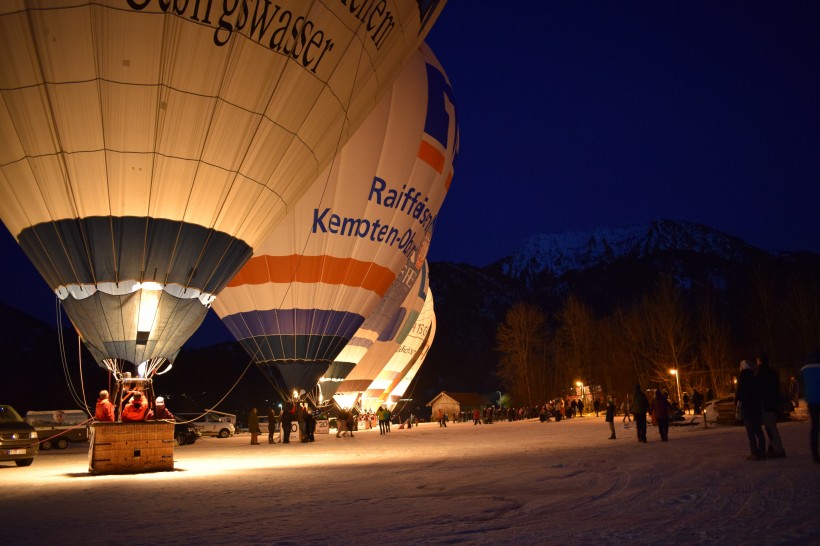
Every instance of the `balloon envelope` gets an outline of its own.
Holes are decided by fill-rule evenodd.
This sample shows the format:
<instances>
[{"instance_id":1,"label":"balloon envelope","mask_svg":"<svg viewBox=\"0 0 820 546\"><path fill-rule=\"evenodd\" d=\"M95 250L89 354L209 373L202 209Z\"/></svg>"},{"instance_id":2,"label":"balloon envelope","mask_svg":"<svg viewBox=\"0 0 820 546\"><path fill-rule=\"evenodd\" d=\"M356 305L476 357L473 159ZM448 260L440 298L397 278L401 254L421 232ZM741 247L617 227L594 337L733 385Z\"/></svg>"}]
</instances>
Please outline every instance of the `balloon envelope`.
<instances>
[{"instance_id":1,"label":"balloon envelope","mask_svg":"<svg viewBox=\"0 0 820 546\"><path fill-rule=\"evenodd\" d=\"M201 322L214 298L321 172L394 80L407 57L417 49L445 2L348 3L329 0L312 1L170 2L157 0L33 1L0 2L0 146L0 217L58 297L99 363L111 367L113 362L171 359Z\"/></svg>"},{"instance_id":2,"label":"balloon envelope","mask_svg":"<svg viewBox=\"0 0 820 546\"><path fill-rule=\"evenodd\" d=\"M386 401L387 397L398 385L401 380L410 370L421 356L430 334L434 315L434 308L432 292L428 286L423 306L414 324L405 337L398 343L398 347L374 380L362 394L361 407L363 411L375 411Z\"/></svg>"},{"instance_id":3,"label":"balloon envelope","mask_svg":"<svg viewBox=\"0 0 820 546\"><path fill-rule=\"evenodd\" d=\"M355 363L352 369L339 384L333 397L341 407L350 407L360 402L363 394L371 385L411 332L423 308L428 288L428 268L425 262L410 291L406 293L405 299L399 307L395 309L390 319L380 324L379 330L375 331L362 326L344 349L337 359Z\"/></svg>"},{"instance_id":4,"label":"balloon envelope","mask_svg":"<svg viewBox=\"0 0 820 546\"><path fill-rule=\"evenodd\" d=\"M458 143L454 104L441 90L441 70L429 49L425 45L409 59L398 79L329 167L285 219L255 251L251 259L225 289L213 307L240 343L288 394L295 389L310 390L393 283L409 258L422 263L429 243L429 235L452 178L454 160ZM444 133L430 127L445 127Z\"/></svg>"},{"instance_id":5,"label":"balloon envelope","mask_svg":"<svg viewBox=\"0 0 820 546\"><path fill-rule=\"evenodd\" d=\"M435 314L433 313L429 331L423 346L409 370L400 379L392 391L386 392L382 395L384 402L392 409L396 405L405 394L410 384L418 373L428 354L434 340L436 331L436 323Z\"/></svg>"}]
</instances>

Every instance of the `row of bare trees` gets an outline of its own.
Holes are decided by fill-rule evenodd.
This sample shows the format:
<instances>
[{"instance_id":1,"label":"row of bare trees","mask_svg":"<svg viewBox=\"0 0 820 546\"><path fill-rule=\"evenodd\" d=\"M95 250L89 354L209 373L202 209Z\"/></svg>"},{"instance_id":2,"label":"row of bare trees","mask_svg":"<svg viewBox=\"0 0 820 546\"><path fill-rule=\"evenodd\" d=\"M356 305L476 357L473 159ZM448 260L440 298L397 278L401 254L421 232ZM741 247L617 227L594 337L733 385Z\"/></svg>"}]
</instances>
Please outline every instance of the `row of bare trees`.
<instances>
[{"instance_id":1,"label":"row of bare trees","mask_svg":"<svg viewBox=\"0 0 820 546\"><path fill-rule=\"evenodd\" d=\"M628 305L622 305L603 317L571 294L558 309L549 314L536 304L523 302L511 307L496 332L496 348L500 355L498 374L515 405L536 405L570 393L577 381L602 389L601 397L612 395L620 399L638 383L644 388L667 388L673 399L677 399L676 377L669 370L678 370L682 390L691 393L693 389L721 396L733 391L739 361L761 350L768 352L781 374L784 385L802 364L805 355L820 345L820 290L815 282L791 278L786 284L761 270L750 273L746 290L730 304L725 297L719 301L717 291L709 288L684 290L670 277L664 277L650 290Z\"/></svg>"}]
</instances>

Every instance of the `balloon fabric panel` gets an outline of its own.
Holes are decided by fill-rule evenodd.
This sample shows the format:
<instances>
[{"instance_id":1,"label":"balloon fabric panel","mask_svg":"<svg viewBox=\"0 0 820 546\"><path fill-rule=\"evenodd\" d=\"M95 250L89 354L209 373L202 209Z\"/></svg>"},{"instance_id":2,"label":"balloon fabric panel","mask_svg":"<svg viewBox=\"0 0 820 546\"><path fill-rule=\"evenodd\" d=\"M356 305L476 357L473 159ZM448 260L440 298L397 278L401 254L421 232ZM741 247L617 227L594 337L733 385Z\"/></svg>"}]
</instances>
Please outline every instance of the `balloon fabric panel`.
<instances>
[{"instance_id":1,"label":"balloon fabric panel","mask_svg":"<svg viewBox=\"0 0 820 546\"><path fill-rule=\"evenodd\" d=\"M393 81L405 59L417 48L445 3L396 0L380 11L369 5L348 6L337 1L255 0L240 3L125 0L67 3L61 0L40 0L36 3L0 2L0 50L13 53L0 58L0 217L56 294L98 360L172 359L218 293L315 179ZM122 321L105 328L119 304ZM137 322L154 325L140 331ZM199 304L197 311L179 311ZM366 28L376 20L378 29Z\"/></svg>"}]
</instances>

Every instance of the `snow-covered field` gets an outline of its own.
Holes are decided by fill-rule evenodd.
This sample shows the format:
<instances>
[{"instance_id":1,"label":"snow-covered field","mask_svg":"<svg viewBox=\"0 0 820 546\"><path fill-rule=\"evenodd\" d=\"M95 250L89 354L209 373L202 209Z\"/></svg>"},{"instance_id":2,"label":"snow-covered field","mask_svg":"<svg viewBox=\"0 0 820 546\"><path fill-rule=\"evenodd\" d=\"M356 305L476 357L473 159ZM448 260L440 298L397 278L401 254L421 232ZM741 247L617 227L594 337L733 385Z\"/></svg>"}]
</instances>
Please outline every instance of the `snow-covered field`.
<instances>
[{"instance_id":1,"label":"snow-covered field","mask_svg":"<svg viewBox=\"0 0 820 546\"><path fill-rule=\"evenodd\" d=\"M471 423L429 424L410 430L393 429L389 436L366 430L352 437L318 436L316 442L250 446L247 433L226 439L202 438L197 444L175 448L175 471L148 474L95 476L87 474L87 450L81 447L41 453L32 467L22 468L0 462L0 540L5 544L365 544L633 544L820 544L820 465L813 464L808 447L808 421L780 424L788 458L755 462L744 460L749 450L743 427L672 427L669 443L660 443L656 430L650 427L648 444L638 444L633 427L625 431L618 418L618 440L611 441L603 417L585 417L556 423L537 420L476 426Z\"/></svg>"}]
</instances>

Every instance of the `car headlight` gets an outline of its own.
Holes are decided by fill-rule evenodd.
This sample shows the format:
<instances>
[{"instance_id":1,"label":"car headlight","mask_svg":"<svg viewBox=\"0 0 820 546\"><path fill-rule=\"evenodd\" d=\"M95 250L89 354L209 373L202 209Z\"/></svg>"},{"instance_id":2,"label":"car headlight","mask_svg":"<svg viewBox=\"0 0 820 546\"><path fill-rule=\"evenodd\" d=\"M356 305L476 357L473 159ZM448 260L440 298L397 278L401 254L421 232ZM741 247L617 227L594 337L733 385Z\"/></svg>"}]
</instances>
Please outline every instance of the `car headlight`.
<instances>
[{"instance_id":1,"label":"car headlight","mask_svg":"<svg viewBox=\"0 0 820 546\"><path fill-rule=\"evenodd\" d=\"M38 437L38 435L37 431L32 431L30 434L30 438L35 439L39 438Z\"/></svg>"}]
</instances>

